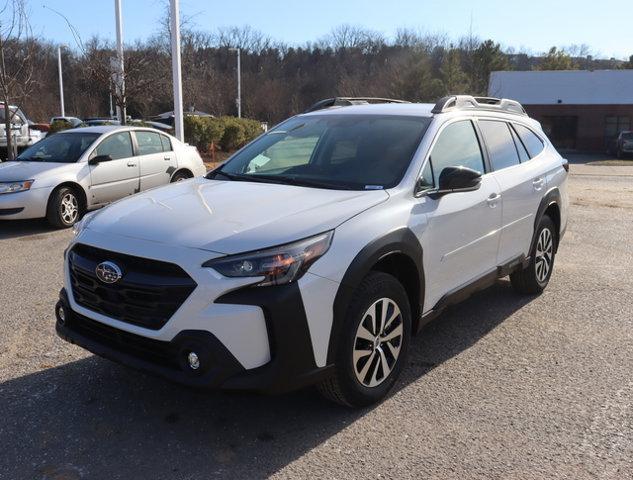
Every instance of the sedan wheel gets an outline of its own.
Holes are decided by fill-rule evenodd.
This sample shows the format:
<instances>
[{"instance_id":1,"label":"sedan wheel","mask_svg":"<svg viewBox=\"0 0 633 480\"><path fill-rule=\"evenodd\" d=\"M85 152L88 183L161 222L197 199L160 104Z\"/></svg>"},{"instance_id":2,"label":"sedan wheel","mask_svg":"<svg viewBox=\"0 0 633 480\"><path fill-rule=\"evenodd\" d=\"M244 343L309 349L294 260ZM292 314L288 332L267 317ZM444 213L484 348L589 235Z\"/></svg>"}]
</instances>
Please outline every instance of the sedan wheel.
<instances>
[{"instance_id":1,"label":"sedan wheel","mask_svg":"<svg viewBox=\"0 0 633 480\"><path fill-rule=\"evenodd\" d=\"M79 213L79 205L77 199L73 193L67 192L62 198L60 204L60 215L64 223L70 225L74 224L77 220Z\"/></svg>"}]
</instances>

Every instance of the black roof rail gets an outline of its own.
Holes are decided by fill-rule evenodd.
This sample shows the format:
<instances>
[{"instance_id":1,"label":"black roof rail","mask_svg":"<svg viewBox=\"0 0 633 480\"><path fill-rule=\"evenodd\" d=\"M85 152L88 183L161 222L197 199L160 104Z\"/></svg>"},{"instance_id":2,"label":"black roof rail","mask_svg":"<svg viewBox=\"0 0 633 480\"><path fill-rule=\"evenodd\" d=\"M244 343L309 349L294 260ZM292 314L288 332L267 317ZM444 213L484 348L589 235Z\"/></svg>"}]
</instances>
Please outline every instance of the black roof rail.
<instances>
[{"instance_id":1,"label":"black roof rail","mask_svg":"<svg viewBox=\"0 0 633 480\"><path fill-rule=\"evenodd\" d=\"M375 97L335 97L322 100L314 104L302 113L307 113L327 108L339 106L345 106L366 104L373 103L411 103L403 100Z\"/></svg>"},{"instance_id":2,"label":"black roof rail","mask_svg":"<svg viewBox=\"0 0 633 480\"><path fill-rule=\"evenodd\" d=\"M527 114L522 105L517 101L509 99L502 99L491 97L475 97L468 95L454 95L441 98L432 109L432 113L442 113L450 111L467 109L491 111L510 113L526 116Z\"/></svg>"}]
</instances>

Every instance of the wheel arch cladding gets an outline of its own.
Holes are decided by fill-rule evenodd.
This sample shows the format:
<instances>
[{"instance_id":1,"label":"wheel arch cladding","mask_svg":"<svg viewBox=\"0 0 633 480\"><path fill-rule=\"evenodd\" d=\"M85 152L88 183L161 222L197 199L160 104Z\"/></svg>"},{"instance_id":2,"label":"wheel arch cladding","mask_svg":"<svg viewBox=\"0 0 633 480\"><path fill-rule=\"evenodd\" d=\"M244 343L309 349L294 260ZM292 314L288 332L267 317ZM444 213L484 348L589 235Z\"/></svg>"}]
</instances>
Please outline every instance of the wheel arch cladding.
<instances>
[{"instance_id":1,"label":"wheel arch cladding","mask_svg":"<svg viewBox=\"0 0 633 480\"><path fill-rule=\"evenodd\" d=\"M409 228L403 227L371 242L361 250L350 264L344 276L334 301L333 323L328 346L327 363L332 365L336 356L336 343L340 337L349 303L355 290L365 276L371 271L380 271L391 274L401 282L409 297L413 323L413 331L415 331L423 308L424 291L425 285L423 269L423 250L415 234Z\"/></svg>"},{"instance_id":2,"label":"wheel arch cladding","mask_svg":"<svg viewBox=\"0 0 633 480\"><path fill-rule=\"evenodd\" d=\"M561 216L560 212L561 196L559 189L555 187L547 192L541 200L535 218L534 225L533 238L530 247L530 252L531 252L536 241L536 233L539 225L544 215L548 215L552 220L556 226L555 239L556 237L555 247L555 251L557 251L560 238Z\"/></svg>"}]
</instances>

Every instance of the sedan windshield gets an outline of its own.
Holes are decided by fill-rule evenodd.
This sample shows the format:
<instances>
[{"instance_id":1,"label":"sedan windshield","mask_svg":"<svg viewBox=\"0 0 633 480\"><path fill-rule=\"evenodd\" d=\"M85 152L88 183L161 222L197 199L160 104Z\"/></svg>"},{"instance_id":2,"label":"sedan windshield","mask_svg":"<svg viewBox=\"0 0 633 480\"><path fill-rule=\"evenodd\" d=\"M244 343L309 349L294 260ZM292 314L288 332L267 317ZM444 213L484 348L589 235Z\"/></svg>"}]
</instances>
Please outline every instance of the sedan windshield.
<instances>
[{"instance_id":1,"label":"sedan windshield","mask_svg":"<svg viewBox=\"0 0 633 480\"><path fill-rule=\"evenodd\" d=\"M59 133L51 135L36 143L27 149L16 158L17 161L33 161L63 163L73 163L77 161L86 150L101 134L95 133L76 133Z\"/></svg>"},{"instance_id":2,"label":"sedan windshield","mask_svg":"<svg viewBox=\"0 0 633 480\"><path fill-rule=\"evenodd\" d=\"M283 183L321 188L365 190L391 188L400 182L430 122L430 118L405 116L351 115L338 115L295 117L283 123L240 151L222 167L210 173L207 178L224 178L235 180Z\"/></svg>"},{"instance_id":3,"label":"sedan windshield","mask_svg":"<svg viewBox=\"0 0 633 480\"><path fill-rule=\"evenodd\" d=\"M627 140L633 140L633 132L626 132L622 133L622 139Z\"/></svg>"}]
</instances>

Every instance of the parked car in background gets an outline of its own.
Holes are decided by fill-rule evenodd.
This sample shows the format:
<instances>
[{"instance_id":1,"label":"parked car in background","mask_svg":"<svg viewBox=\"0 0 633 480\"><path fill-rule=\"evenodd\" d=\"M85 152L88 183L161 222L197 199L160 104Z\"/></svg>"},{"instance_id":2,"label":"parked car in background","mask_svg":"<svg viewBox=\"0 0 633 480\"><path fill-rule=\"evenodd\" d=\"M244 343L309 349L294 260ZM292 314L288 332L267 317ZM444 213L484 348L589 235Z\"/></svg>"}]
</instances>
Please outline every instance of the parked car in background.
<instances>
[{"instance_id":1,"label":"parked car in background","mask_svg":"<svg viewBox=\"0 0 633 480\"><path fill-rule=\"evenodd\" d=\"M93 126L114 125L120 125L120 121L116 119L106 118L88 118L83 120L83 123L87 126Z\"/></svg>"},{"instance_id":2,"label":"parked car in background","mask_svg":"<svg viewBox=\"0 0 633 480\"><path fill-rule=\"evenodd\" d=\"M609 145L608 153L615 155L618 159L622 158L626 155L633 154L633 131L622 131L613 139Z\"/></svg>"},{"instance_id":3,"label":"parked car in background","mask_svg":"<svg viewBox=\"0 0 633 480\"><path fill-rule=\"evenodd\" d=\"M158 186L206 174L206 169L195 147L183 143L173 137L153 129L115 126L85 127L62 131L47 137L24 151L13 161L0 164L0 220L39 218L45 217L55 227L70 227L79 220L86 211L101 207L129 195Z\"/></svg>"},{"instance_id":4,"label":"parked car in background","mask_svg":"<svg viewBox=\"0 0 633 480\"><path fill-rule=\"evenodd\" d=\"M63 116L60 116L56 117L52 117L50 123L52 124L56 122L64 122L69 124L71 129L72 128L76 128L82 125L83 121L80 119L76 117Z\"/></svg>"},{"instance_id":5,"label":"parked car in background","mask_svg":"<svg viewBox=\"0 0 633 480\"><path fill-rule=\"evenodd\" d=\"M31 136L31 131L29 122L24 112L18 106L11 106L9 107L11 114L11 130L15 146L19 149L25 148L33 143L34 138L39 138L39 134L36 132L33 133L34 137ZM0 148L6 149L7 143L5 124L6 115L4 105L0 103Z\"/></svg>"},{"instance_id":6,"label":"parked car in background","mask_svg":"<svg viewBox=\"0 0 633 480\"><path fill-rule=\"evenodd\" d=\"M514 288L522 294L538 294L549 284L559 243L566 229L568 163L556 151L536 121L529 118L518 101L452 95L432 104L412 104L382 99L370 106L367 99L329 99L286 121L246 146L204 178L153 190L95 212L78 224L65 258L65 285L56 308L58 335L97 354L192 386L282 392L316 383L325 396L344 405L364 406L384 399L407 363L407 350L411 336L448 306L508 275Z\"/></svg>"}]
</instances>

